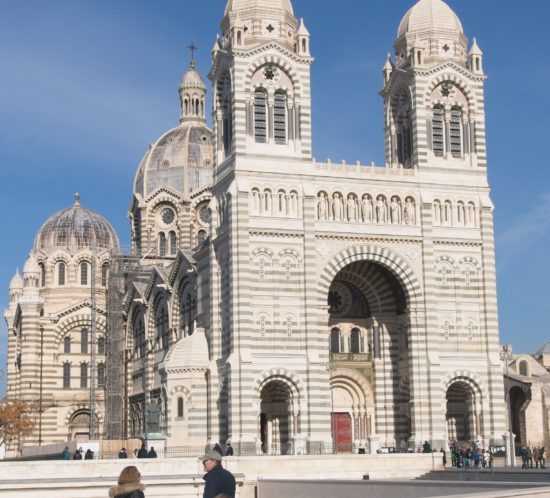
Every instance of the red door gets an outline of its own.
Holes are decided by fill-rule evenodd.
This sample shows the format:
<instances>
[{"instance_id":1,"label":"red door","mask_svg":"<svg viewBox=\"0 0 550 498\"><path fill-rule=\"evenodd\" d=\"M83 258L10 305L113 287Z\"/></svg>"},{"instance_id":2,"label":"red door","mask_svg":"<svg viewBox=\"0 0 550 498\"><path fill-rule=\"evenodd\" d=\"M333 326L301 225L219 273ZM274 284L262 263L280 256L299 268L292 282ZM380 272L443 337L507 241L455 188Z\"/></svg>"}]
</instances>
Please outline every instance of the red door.
<instances>
[{"instance_id":1,"label":"red door","mask_svg":"<svg viewBox=\"0 0 550 498\"><path fill-rule=\"evenodd\" d=\"M332 413L332 424L333 440L335 444L335 451L338 453L352 453L352 423L350 415L347 413Z\"/></svg>"}]
</instances>

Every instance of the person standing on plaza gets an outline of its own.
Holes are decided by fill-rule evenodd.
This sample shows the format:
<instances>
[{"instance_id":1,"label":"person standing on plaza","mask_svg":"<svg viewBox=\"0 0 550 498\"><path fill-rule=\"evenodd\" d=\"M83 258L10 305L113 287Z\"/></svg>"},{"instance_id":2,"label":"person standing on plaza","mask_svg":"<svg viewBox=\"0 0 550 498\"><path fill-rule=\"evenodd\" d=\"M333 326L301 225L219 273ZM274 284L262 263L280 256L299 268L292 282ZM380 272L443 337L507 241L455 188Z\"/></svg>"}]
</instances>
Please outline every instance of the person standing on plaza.
<instances>
[{"instance_id":1,"label":"person standing on plaza","mask_svg":"<svg viewBox=\"0 0 550 498\"><path fill-rule=\"evenodd\" d=\"M81 451L81 448L77 449L76 449L74 454L73 456L73 460L81 460L83 459Z\"/></svg>"},{"instance_id":2,"label":"person standing on plaza","mask_svg":"<svg viewBox=\"0 0 550 498\"><path fill-rule=\"evenodd\" d=\"M119 451L118 456L118 458L121 459L127 459L128 457L125 446Z\"/></svg>"},{"instance_id":3,"label":"person standing on plaza","mask_svg":"<svg viewBox=\"0 0 550 498\"><path fill-rule=\"evenodd\" d=\"M138 470L135 466L128 466L123 469L118 479L118 485L113 487L109 491L109 498L145 498L144 492L145 486L140 483L141 476Z\"/></svg>"},{"instance_id":4,"label":"person standing on plaza","mask_svg":"<svg viewBox=\"0 0 550 498\"><path fill-rule=\"evenodd\" d=\"M148 457L148 453L145 442L144 444L143 442L139 451L138 450L137 458L146 458Z\"/></svg>"},{"instance_id":5,"label":"person standing on plaza","mask_svg":"<svg viewBox=\"0 0 550 498\"><path fill-rule=\"evenodd\" d=\"M61 459L64 460L70 460L70 454L69 447L66 446L63 451L61 455Z\"/></svg>"},{"instance_id":6,"label":"person standing on plaza","mask_svg":"<svg viewBox=\"0 0 550 498\"><path fill-rule=\"evenodd\" d=\"M154 448L155 447L151 447L148 453L147 454L147 458L157 458L157 454Z\"/></svg>"},{"instance_id":7,"label":"person standing on plaza","mask_svg":"<svg viewBox=\"0 0 550 498\"><path fill-rule=\"evenodd\" d=\"M200 458L203 464L204 469L206 473L203 477L205 484L203 498L215 498L220 494L224 494L231 498L235 497L236 484L235 479L232 473L222 467L222 457L220 453L214 450L210 450Z\"/></svg>"}]
</instances>

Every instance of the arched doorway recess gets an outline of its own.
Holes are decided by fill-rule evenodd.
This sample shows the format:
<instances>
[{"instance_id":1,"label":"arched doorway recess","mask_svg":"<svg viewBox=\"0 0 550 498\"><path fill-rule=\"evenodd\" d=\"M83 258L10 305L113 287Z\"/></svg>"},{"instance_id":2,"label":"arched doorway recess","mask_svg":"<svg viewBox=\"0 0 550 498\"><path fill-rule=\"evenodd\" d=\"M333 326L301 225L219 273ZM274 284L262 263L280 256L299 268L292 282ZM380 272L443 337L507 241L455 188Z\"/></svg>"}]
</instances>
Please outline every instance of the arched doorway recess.
<instances>
[{"instance_id":1,"label":"arched doorway recess","mask_svg":"<svg viewBox=\"0 0 550 498\"><path fill-rule=\"evenodd\" d=\"M375 394L377 406L366 406L358 411L351 398L335 384L331 382L332 418L331 424L334 450L341 451L346 447L355 452L366 446L371 435L377 437L383 446L402 446L407 444L412 434L411 425L409 383L409 344L410 322L407 293L404 285L395 273L382 264L374 261L363 260L353 262L340 269L332 280L327 297L328 308L327 341L330 352L330 370L341 372L342 368L359 373ZM387 410L387 406L393 406L394 410ZM346 396L350 398L346 407Z\"/></svg>"},{"instance_id":2,"label":"arched doorway recess","mask_svg":"<svg viewBox=\"0 0 550 498\"><path fill-rule=\"evenodd\" d=\"M263 453L268 454L282 455L290 453L292 449L292 436L295 431L294 425L292 392L287 384L281 380L275 379L267 382L261 391L260 400L260 429L261 449Z\"/></svg>"}]
</instances>

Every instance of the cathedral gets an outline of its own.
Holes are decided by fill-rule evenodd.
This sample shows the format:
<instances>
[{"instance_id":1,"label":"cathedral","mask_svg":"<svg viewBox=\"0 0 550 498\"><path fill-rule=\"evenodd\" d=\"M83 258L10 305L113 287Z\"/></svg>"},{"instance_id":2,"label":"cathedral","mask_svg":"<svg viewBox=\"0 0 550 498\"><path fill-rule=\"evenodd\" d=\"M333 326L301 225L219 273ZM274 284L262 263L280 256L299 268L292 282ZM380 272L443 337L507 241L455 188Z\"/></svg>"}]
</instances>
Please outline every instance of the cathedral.
<instances>
[{"instance_id":1,"label":"cathedral","mask_svg":"<svg viewBox=\"0 0 550 498\"><path fill-rule=\"evenodd\" d=\"M207 86L192 61L179 86L180 122L150 145L136 171L129 211L133 252L124 255L110 223L75 200L74 205L51 216L40 229L23 270L12 278L9 291L8 397L37 405L36 433L18 442L20 447L93 438L120 440L143 437L165 451L230 443L239 454L373 453L383 447L416 448L426 441L443 448L449 440L478 441L485 446L502 444L506 421L502 367L499 350L493 220L486 161L483 55L475 40L468 42L459 18L443 0L420 0L401 18L392 56L388 55L382 69L386 160L384 165L317 163L312 156L310 69L314 62L305 21L296 17L291 0L228 0L211 56L212 130L206 121Z\"/></svg>"}]
</instances>

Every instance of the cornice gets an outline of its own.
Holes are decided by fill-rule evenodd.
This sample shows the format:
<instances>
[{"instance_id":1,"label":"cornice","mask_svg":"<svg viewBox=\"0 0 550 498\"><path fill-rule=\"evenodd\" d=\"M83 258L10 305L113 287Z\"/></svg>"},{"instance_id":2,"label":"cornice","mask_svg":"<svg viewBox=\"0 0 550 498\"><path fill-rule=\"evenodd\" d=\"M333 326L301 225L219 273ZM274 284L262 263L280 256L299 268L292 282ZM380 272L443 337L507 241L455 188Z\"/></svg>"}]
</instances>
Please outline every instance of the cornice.
<instances>
[{"instance_id":1,"label":"cornice","mask_svg":"<svg viewBox=\"0 0 550 498\"><path fill-rule=\"evenodd\" d=\"M467 241L447 240L443 240L439 239L441 240L434 240L433 243L435 245L445 246L466 247L481 247L483 242L479 241Z\"/></svg>"},{"instance_id":2,"label":"cornice","mask_svg":"<svg viewBox=\"0 0 550 498\"><path fill-rule=\"evenodd\" d=\"M376 237L370 236L352 236L334 233L326 234L318 234L316 236L316 240L320 240L345 241L357 243L375 243L380 244L395 243L422 244L422 237L388 237L380 236Z\"/></svg>"}]
</instances>

